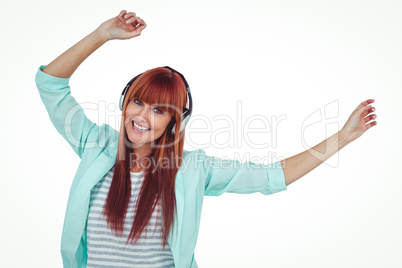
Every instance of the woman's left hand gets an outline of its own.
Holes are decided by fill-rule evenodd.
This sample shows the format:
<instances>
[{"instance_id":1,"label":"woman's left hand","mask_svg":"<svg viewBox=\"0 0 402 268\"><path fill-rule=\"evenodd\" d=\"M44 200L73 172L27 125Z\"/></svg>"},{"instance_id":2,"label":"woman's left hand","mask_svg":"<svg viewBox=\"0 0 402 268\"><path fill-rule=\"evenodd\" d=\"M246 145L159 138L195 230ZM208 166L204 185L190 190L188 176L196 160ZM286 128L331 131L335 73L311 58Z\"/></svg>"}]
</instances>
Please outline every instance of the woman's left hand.
<instances>
[{"instance_id":1,"label":"woman's left hand","mask_svg":"<svg viewBox=\"0 0 402 268\"><path fill-rule=\"evenodd\" d=\"M374 112L375 108L368 104L374 103L374 99L368 99L360 104L352 113L344 126L341 131L351 142L359 137L366 131L377 124L377 122L373 121L368 124L366 123L375 119L377 116L374 114L367 115L370 113Z\"/></svg>"}]
</instances>

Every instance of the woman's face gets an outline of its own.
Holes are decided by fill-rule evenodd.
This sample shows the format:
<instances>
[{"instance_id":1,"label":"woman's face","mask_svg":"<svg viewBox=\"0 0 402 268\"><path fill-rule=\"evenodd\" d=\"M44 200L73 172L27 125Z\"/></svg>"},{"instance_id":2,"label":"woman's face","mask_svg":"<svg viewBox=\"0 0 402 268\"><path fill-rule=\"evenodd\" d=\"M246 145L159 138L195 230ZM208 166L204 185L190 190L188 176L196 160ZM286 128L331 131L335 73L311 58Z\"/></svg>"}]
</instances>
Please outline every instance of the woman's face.
<instances>
[{"instance_id":1,"label":"woman's face","mask_svg":"<svg viewBox=\"0 0 402 268\"><path fill-rule=\"evenodd\" d=\"M152 145L154 141L161 137L168 125L172 118L172 115L168 112L164 111L156 104L151 104L145 103L138 99L132 99L128 104L126 110L125 120L125 124L127 135L129 139L133 144L134 148L140 148L144 146L143 149L152 150Z\"/></svg>"}]
</instances>

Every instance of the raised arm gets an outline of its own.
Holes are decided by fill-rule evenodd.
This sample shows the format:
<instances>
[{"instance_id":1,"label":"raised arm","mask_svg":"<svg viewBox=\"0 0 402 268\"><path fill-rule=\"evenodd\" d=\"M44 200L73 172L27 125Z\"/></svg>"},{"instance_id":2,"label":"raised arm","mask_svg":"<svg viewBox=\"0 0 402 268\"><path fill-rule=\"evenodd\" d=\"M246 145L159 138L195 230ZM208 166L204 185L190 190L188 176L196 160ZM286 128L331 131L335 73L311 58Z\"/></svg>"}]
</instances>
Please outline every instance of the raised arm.
<instances>
[{"instance_id":1,"label":"raised arm","mask_svg":"<svg viewBox=\"0 0 402 268\"><path fill-rule=\"evenodd\" d=\"M91 148L105 147L109 143L113 143L118 137L118 132L106 124L99 126L89 120L86 116L82 108L71 95L69 84L70 77L82 62L91 54L103 44L109 40L116 39L128 39L139 35L146 26L145 22L132 12L128 13L124 9L119 15L101 24L98 28L54 60L47 66L41 65L37 73L35 80L41 99L45 106L51 120L57 130L69 144L80 158L86 149Z\"/></svg>"},{"instance_id":2,"label":"raised arm","mask_svg":"<svg viewBox=\"0 0 402 268\"><path fill-rule=\"evenodd\" d=\"M373 99L368 99L360 104L353 112L344 126L340 131L312 148L286 159L280 161L282 165L285 177L286 185L290 184L302 177L328 159L328 158L359 137L366 131L377 124L377 121L368 122L375 119L377 115L373 114L369 115L369 113L374 112L376 109L368 104L375 102Z\"/></svg>"},{"instance_id":3,"label":"raised arm","mask_svg":"<svg viewBox=\"0 0 402 268\"><path fill-rule=\"evenodd\" d=\"M128 12L126 10L122 10L119 15L103 23L94 31L88 35L72 47L66 51L41 70L50 75L61 78L69 78L83 61L96 50L106 42L113 39L129 39L140 35L142 30L146 27L146 23L133 12L126 13Z\"/></svg>"}]
</instances>

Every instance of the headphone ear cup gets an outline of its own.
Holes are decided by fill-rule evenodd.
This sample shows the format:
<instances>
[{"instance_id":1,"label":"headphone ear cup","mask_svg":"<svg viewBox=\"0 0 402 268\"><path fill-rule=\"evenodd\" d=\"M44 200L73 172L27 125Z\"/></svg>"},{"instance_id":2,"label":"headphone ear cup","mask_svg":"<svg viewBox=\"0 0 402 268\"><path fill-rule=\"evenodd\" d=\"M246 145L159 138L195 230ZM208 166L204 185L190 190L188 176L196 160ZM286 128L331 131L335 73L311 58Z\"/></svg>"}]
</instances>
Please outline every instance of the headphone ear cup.
<instances>
[{"instance_id":1,"label":"headphone ear cup","mask_svg":"<svg viewBox=\"0 0 402 268\"><path fill-rule=\"evenodd\" d=\"M189 110L186 110L182 115L182 119L180 127L180 132L182 132L185 128L190 118ZM176 124L172 127L171 134L173 135L175 134L175 130Z\"/></svg>"},{"instance_id":2,"label":"headphone ear cup","mask_svg":"<svg viewBox=\"0 0 402 268\"><path fill-rule=\"evenodd\" d=\"M172 135L174 135L175 131L176 124L176 120L173 116L172 119L169 123L167 128L167 132L171 134Z\"/></svg>"},{"instance_id":3,"label":"headphone ear cup","mask_svg":"<svg viewBox=\"0 0 402 268\"><path fill-rule=\"evenodd\" d=\"M189 114L188 116L185 117L182 121L181 125L180 132L184 130L190 118Z\"/></svg>"},{"instance_id":4,"label":"headphone ear cup","mask_svg":"<svg viewBox=\"0 0 402 268\"><path fill-rule=\"evenodd\" d=\"M123 111L123 104L125 95L121 95L120 97L119 106L120 110Z\"/></svg>"}]
</instances>

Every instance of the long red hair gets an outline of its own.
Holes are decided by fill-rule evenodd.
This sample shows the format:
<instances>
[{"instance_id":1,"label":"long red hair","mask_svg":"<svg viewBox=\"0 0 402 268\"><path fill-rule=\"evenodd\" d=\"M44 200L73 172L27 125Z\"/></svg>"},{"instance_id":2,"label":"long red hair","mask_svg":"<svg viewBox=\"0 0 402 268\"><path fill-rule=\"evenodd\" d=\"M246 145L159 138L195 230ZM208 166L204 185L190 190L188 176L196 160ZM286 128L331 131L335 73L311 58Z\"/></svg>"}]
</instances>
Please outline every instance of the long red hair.
<instances>
[{"instance_id":1,"label":"long red hair","mask_svg":"<svg viewBox=\"0 0 402 268\"><path fill-rule=\"evenodd\" d=\"M135 244L148 223L157 204L159 204L162 211L158 211L162 217L163 249L167 241L168 237L173 228L174 214L177 213L175 193L175 179L182 160L184 141L184 131L180 132L181 117L183 109L186 105L187 93L185 84L180 75L166 68L158 67L145 72L136 79L129 89L124 100L116 160L113 177L104 208L103 213L106 217L108 226L116 235L121 235L124 230L124 222L131 195L131 186L130 171L132 166L131 157L133 150L132 142L128 139L125 126L125 115L127 104L135 98L150 104L169 104L161 107L161 109L170 112L173 116L165 131L160 138L156 140L150 158L150 164L144 171L144 180L137 199L133 224L126 244L131 241ZM176 121L175 130L175 135L171 135L171 130ZM166 167L166 160L169 161Z\"/></svg>"}]
</instances>

